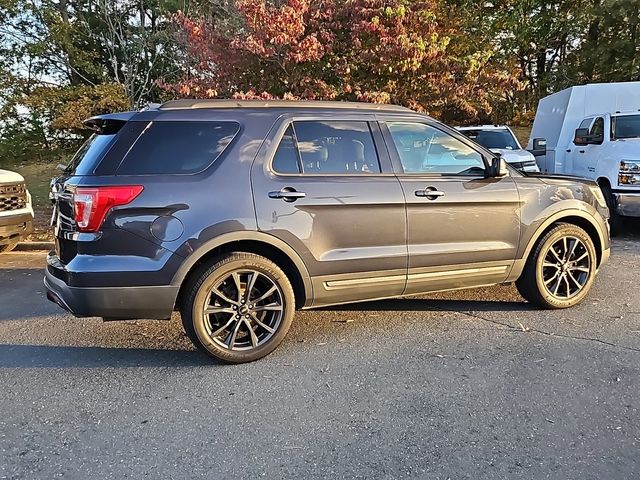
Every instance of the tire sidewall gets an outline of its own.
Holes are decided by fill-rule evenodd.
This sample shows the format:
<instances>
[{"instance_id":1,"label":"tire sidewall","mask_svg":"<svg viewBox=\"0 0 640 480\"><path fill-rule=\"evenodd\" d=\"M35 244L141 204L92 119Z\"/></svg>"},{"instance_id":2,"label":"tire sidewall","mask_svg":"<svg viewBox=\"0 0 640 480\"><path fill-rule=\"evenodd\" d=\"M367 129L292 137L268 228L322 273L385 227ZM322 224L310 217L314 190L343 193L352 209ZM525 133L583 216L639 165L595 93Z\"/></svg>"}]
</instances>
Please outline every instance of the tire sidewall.
<instances>
[{"instance_id":1,"label":"tire sidewall","mask_svg":"<svg viewBox=\"0 0 640 480\"><path fill-rule=\"evenodd\" d=\"M543 241L539 248L535 263L535 276L537 288L543 301L549 304L553 308L568 308L580 303L589 292L594 281L597 267L596 268L597 259L595 247L591 238L581 228L567 226L555 231ZM588 278L582 289L577 295L566 300L561 300L552 295L546 288L542 274L542 265L549 248L559 240L565 236L570 236L579 238L585 246L589 254L590 260L590 269Z\"/></svg>"},{"instance_id":2,"label":"tire sidewall","mask_svg":"<svg viewBox=\"0 0 640 480\"><path fill-rule=\"evenodd\" d=\"M284 339L292 322L295 311L295 302L292 288L286 275L277 267L267 260L261 261L257 259L238 259L225 262L217 268L209 270L199 287L192 303L190 313L193 330L199 344L207 353L221 360L234 363L249 362L264 357L273 351ZM216 284L228 276L234 271L246 269L255 270L269 277L277 286L280 290L283 302L283 313L281 321L275 334L265 343L254 349L242 351L234 351L223 348L214 342L206 332L204 319L203 306L210 289Z\"/></svg>"}]
</instances>

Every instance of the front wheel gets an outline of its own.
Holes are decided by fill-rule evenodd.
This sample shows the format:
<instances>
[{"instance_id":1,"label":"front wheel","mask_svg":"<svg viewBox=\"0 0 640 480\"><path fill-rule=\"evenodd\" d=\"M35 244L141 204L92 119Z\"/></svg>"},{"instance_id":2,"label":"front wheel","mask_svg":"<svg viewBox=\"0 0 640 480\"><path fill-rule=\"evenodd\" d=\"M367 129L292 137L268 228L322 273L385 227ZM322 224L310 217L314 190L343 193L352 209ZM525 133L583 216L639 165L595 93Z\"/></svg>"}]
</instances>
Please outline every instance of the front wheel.
<instances>
[{"instance_id":1,"label":"front wheel","mask_svg":"<svg viewBox=\"0 0 640 480\"><path fill-rule=\"evenodd\" d=\"M185 291L185 300L182 304L181 315L185 331L196 347L215 358L228 363L242 363L254 361L271 353L283 340L292 322L295 311L295 297L290 281L282 270L270 260L255 254L236 252L224 256L200 268L187 285Z\"/></svg>"},{"instance_id":2,"label":"front wheel","mask_svg":"<svg viewBox=\"0 0 640 480\"><path fill-rule=\"evenodd\" d=\"M592 240L582 228L569 224L558 224L538 241L526 264L522 275L516 282L516 286L521 295L531 303L543 308L554 309L568 308L581 302L589 292L595 278L597 257L595 248Z\"/></svg>"}]
</instances>

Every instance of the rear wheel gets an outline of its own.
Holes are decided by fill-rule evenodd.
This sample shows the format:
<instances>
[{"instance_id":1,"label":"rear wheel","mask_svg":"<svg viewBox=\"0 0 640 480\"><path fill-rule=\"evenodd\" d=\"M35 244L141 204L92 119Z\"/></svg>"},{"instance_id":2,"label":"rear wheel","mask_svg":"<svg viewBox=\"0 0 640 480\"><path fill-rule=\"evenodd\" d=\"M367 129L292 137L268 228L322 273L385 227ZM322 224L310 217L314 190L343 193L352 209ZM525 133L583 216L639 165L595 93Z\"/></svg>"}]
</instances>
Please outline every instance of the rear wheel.
<instances>
[{"instance_id":1,"label":"rear wheel","mask_svg":"<svg viewBox=\"0 0 640 480\"><path fill-rule=\"evenodd\" d=\"M254 254L237 252L221 257L200 269L192 278L185 291L185 299L181 311L182 320L185 331L196 347L215 358L228 363L241 363L254 361L271 353L283 340L292 322L295 310L295 301L293 289L286 275L276 264L265 258Z\"/></svg>"},{"instance_id":2,"label":"rear wheel","mask_svg":"<svg viewBox=\"0 0 640 480\"><path fill-rule=\"evenodd\" d=\"M540 307L552 309L568 308L581 302L588 293L592 285L595 276L597 259L595 247L592 240L584 230L577 226L569 224L559 224L538 241L526 264L525 268L521 276L516 282L517 289L526 300Z\"/></svg>"}]
</instances>

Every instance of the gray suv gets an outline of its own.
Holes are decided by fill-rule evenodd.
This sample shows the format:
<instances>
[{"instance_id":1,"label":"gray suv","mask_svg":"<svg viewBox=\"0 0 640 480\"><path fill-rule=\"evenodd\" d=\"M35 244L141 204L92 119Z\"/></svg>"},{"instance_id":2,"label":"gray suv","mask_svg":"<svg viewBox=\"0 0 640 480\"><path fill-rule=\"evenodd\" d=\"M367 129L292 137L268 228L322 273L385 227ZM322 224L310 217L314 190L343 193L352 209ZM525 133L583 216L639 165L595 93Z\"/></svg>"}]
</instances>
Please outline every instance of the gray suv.
<instances>
[{"instance_id":1,"label":"gray suv","mask_svg":"<svg viewBox=\"0 0 640 480\"><path fill-rule=\"evenodd\" d=\"M598 268L608 260L610 249L606 203L597 185L591 181L523 174L508 166L504 160L434 119L397 106L327 102L177 100L150 110L103 115L86 120L95 133L72 159L63 176L52 183L56 248L49 254L45 280L48 298L78 317L99 316L109 320L143 318L166 319L179 310L186 333L198 348L217 359L234 363L253 361L268 354L283 340L298 309L513 282L528 301L542 308L567 308L582 301L590 289Z\"/></svg>"}]
</instances>

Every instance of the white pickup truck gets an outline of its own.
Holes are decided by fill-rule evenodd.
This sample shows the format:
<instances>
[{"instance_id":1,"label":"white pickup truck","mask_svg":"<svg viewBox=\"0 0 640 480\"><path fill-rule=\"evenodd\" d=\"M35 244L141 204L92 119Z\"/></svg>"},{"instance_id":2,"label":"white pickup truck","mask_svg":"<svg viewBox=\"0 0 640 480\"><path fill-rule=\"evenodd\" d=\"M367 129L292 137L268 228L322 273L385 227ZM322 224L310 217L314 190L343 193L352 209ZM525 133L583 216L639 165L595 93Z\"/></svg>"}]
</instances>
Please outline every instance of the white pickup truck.
<instances>
[{"instance_id":1,"label":"white pickup truck","mask_svg":"<svg viewBox=\"0 0 640 480\"><path fill-rule=\"evenodd\" d=\"M34 214L31 201L31 197L25 185L24 178L17 173L10 171L0 169L0 253L8 251L14 248L17 243L32 232L33 226Z\"/></svg>"},{"instance_id":2,"label":"white pickup truck","mask_svg":"<svg viewBox=\"0 0 640 480\"><path fill-rule=\"evenodd\" d=\"M540 172L535 159L531 153L523 149L513 131L507 125L479 125L481 126L461 127L455 127L462 133L469 138L495 153L503 157L510 165L519 170L526 172Z\"/></svg>"},{"instance_id":3,"label":"white pickup truck","mask_svg":"<svg viewBox=\"0 0 640 480\"><path fill-rule=\"evenodd\" d=\"M603 192L610 210L612 231L619 230L625 217L640 217L640 82L627 82L623 83L593 84L573 87L544 98L539 103L528 147L537 158L537 162L543 172L580 176L597 181Z\"/></svg>"}]
</instances>

